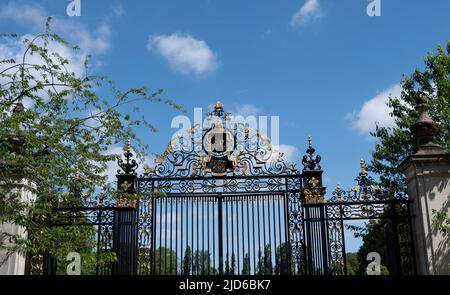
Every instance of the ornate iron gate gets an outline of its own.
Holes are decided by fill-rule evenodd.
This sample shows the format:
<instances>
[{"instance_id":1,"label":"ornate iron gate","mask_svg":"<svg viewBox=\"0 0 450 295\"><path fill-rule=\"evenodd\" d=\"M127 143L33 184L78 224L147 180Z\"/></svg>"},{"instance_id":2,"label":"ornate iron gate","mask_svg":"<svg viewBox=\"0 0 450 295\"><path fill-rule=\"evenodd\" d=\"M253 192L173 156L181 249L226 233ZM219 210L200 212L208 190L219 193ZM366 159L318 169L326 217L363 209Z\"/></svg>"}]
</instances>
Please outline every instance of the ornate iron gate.
<instances>
[{"instance_id":1,"label":"ornate iron gate","mask_svg":"<svg viewBox=\"0 0 450 295\"><path fill-rule=\"evenodd\" d=\"M118 164L121 168L117 175L118 191L114 200L110 200L109 208L115 212L113 220L107 220L113 234L112 243L107 250L113 249L117 259L109 268L113 274L180 274L189 275L212 274L347 274L345 242L345 224L348 220L375 219L385 221L388 250L386 254L390 273L412 274L415 270L410 222L409 201L403 196L394 196L379 189L367 174L364 162L357 180L358 185L350 190L335 189L331 198L325 200L326 190L322 183L321 157L316 155L310 137L301 172L294 164L287 164L268 138L244 124L229 125L230 114L224 112L221 104L217 103L213 112L208 114L208 125L202 131L196 126L174 137L161 157L157 158L153 167L145 166L143 175L137 176L137 162L133 159L130 144ZM99 225L98 230L99 242L105 233ZM94 225L105 223L100 214L100 220L94 219ZM92 251L101 254L103 248L97 247ZM100 199L100 208L106 204ZM78 212L84 212L90 208L84 208Z\"/></svg>"},{"instance_id":2,"label":"ornate iron gate","mask_svg":"<svg viewBox=\"0 0 450 295\"><path fill-rule=\"evenodd\" d=\"M140 234L138 274L149 274L254 274L270 272L287 273L289 260L285 252L288 239L288 229L286 217L286 199L284 193L274 193L224 194L214 194L171 196L152 200L153 213L151 230L147 232L148 226L141 227ZM147 210L147 204L140 210Z\"/></svg>"}]
</instances>

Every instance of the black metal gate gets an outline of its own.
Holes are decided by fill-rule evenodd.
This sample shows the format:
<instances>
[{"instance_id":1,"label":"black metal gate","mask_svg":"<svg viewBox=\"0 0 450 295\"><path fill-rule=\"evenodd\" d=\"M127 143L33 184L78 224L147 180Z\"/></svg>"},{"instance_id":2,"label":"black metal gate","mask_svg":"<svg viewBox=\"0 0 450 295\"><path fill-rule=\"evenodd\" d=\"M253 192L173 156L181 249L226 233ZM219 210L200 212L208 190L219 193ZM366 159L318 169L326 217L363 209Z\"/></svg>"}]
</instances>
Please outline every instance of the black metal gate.
<instances>
[{"instance_id":1,"label":"black metal gate","mask_svg":"<svg viewBox=\"0 0 450 295\"><path fill-rule=\"evenodd\" d=\"M152 211L152 223L150 232L147 223L141 227L139 249L140 257L138 269L138 274L182 274L186 275L197 274L267 274L287 272L289 260L285 252L289 234L286 217L287 205L285 195L281 193L266 194L260 193L238 194L195 194L179 196L170 196L152 199L151 204L147 203L141 206L141 212Z\"/></svg>"},{"instance_id":2,"label":"black metal gate","mask_svg":"<svg viewBox=\"0 0 450 295\"><path fill-rule=\"evenodd\" d=\"M363 162L355 187L349 190L336 189L331 198L325 199L326 190L322 183L321 157L316 155L310 138L301 171L293 164L287 164L267 137L243 124L227 125L229 114L223 112L223 105L217 104L213 113L208 114L210 126L201 131L197 126L173 138L163 155L156 160L153 167L144 167L144 173L138 177L136 172L137 166L129 145L122 160L118 163L122 170L117 176L118 191L106 207L114 213L85 218L97 229L97 242L103 241L106 233L108 243L92 248L91 253L114 252L115 258L108 268L96 266L96 273L191 275L218 274L236 275L309 274L347 274L347 257L345 246L345 223L350 220L379 220L385 227L387 249L382 254L390 274L413 274L415 267L410 220L409 201L403 196L397 196L379 189L368 175ZM101 206L69 209L78 214L88 211L103 212L106 204L100 199ZM47 259L48 273L56 273L57 268L51 259Z\"/></svg>"}]
</instances>

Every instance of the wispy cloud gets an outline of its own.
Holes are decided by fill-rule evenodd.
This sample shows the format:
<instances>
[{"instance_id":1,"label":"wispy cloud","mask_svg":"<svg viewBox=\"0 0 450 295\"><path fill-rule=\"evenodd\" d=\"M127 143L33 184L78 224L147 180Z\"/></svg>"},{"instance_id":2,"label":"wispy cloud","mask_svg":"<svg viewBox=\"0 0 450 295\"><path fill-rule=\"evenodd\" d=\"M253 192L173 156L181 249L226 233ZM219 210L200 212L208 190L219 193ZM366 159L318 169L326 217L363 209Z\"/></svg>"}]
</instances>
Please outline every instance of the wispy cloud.
<instances>
[{"instance_id":1,"label":"wispy cloud","mask_svg":"<svg viewBox=\"0 0 450 295\"><path fill-rule=\"evenodd\" d=\"M110 49L111 45L110 40L111 31L108 25L103 24L92 31L87 28L76 20L54 17L52 21L52 27L53 31L59 34L64 38L73 44L78 44L82 50L76 51L69 46L55 42L50 42L47 46L48 53L52 58L57 59L55 53L71 62L65 66L68 71L74 73L78 76L83 76L85 64L85 59L87 55L97 56L106 52ZM29 32L21 36L17 39L4 39L0 40L0 59L8 59L21 60L26 49L23 41L25 38L29 40L33 39L35 35L43 31L46 20L49 13L42 7L36 4L17 4L12 1L4 4L0 4L0 20L4 20L17 23L25 27ZM28 63L35 64L43 64L44 62L40 56L28 54L26 57ZM43 79L40 72L31 70L29 71L39 79ZM32 106L32 101L25 98L24 103L27 108ZM39 94L45 99L48 97L44 90L39 90ZM35 41L37 45L43 45L43 39ZM0 81L1 84L6 81Z\"/></svg>"},{"instance_id":2,"label":"wispy cloud","mask_svg":"<svg viewBox=\"0 0 450 295\"><path fill-rule=\"evenodd\" d=\"M125 14L125 10L121 3L118 4L113 7L113 14L118 17L120 17L124 15Z\"/></svg>"},{"instance_id":3,"label":"wispy cloud","mask_svg":"<svg viewBox=\"0 0 450 295\"><path fill-rule=\"evenodd\" d=\"M274 161L276 161L281 152L282 156L283 154L282 158L286 164L298 163L300 160L301 154L298 148L294 146L290 145L283 145L283 144L279 146L274 146L273 150L272 159Z\"/></svg>"},{"instance_id":4,"label":"wispy cloud","mask_svg":"<svg viewBox=\"0 0 450 295\"><path fill-rule=\"evenodd\" d=\"M161 55L175 71L184 74L189 74L202 75L216 70L219 64L217 56L208 46L205 41L197 39L189 35L184 35L177 33L169 35L162 35L150 36L147 46L148 49Z\"/></svg>"},{"instance_id":5,"label":"wispy cloud","mask_svg":"<svg viewBox=\"0 0 450 295\"><path fill-rule=\"evenodd\" d=\"M354 128L362 135L368 135L371 131L375 130L376 123L383 127L391 127L395 125L394 117L389 116L392 110L388 107L387 102L391 96L396 97L400 97L402 89L400 85L397 84L381 92L372 98L364 102L360 110L355 112L346 114L345 118L349 120Z\"/></svg>"},{"instance_id":6,"label":"wispy cloud","mask_svg":"<svg viewBox=\"0 0 450 295\"><path fill-rule=\"evenodd\" d=\"M61 34L65 38L81 47L84 54L101 54L106 52L111 46L110 38L111 34L111 29L106 23L93 30L88 29L85 25L72 19L61 18L53 17L52 24L52 29L57 33ZM42 7L36 4L18 4L12 1L0 6L0 19L11 21L27 26L31 33L40 33L44 28L45 22L49 13Z\"/></svg>"},{"instance_id":7,"label":"wispy cloud","mask_svg":"<svg viewBox=\"0 0 450 295\"><path fill-rule=\"evenodd\" d=\"M242 104L238 103L234 103L232 107L231 107L229 111L235 116L241 116L245 118L249 116L257 116L262 114L264 109L253 104L245 103Z\"/></svg>"},{"instance_id":8,"label":"wispy cloud","mask_svg":"<svg viewBox=\"0 0 450 295\"><path fill-rule=\"evenodd\" d=\"M291 26L295 28L298 28L303 26L322 17L323 15L319 1L320 0L306 0L304 3L292 17L291 22Z\"/></svg>"}]
</instances>

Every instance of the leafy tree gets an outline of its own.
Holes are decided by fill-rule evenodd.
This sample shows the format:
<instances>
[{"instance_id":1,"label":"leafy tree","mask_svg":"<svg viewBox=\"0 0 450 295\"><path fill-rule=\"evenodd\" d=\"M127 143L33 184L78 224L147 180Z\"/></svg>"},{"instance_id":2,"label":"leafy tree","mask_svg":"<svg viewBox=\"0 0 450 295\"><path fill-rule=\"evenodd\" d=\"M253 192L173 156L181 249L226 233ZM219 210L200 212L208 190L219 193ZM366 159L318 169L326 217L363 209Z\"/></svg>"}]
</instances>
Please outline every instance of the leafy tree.
<instances>
[{"instance_id":1,"label":"leafy tree","mask_svg":"<svg viewBox=\"0 0 450 295\"><path fill-rule=\"evenodd\" d=\"M161 248L156 249L155 257L156 261L155 266L155 274L164 275L175 275L177 272L176 266L177 262L177 259L175 251L169 248L163 247L159 247Z\"/></svg>"},{"instance_id":2,"label":"leafy tree","mask_svg":"<svg viewBox=\"0 0 450 295\"><path fill-rule=\"evenodd\" d=\"M371 135L379 140L373 153L373 158L369 169L379 175L381 185L393 193L402 193L406 192L406 188L405 177L398 167L403 161L417 149L418 143L413 139L409 128L417 120L418 114L414 108L418 92L424 93L429 99L430 114L434 121L439 124L440 132L435 141L449 151L450 148L450 41L445 49L439 46L436 53L429 53L425 59L425 68L422 70L416 69L412 75L404 77L401 83L402 90L401 97L389 97L388 106L392 108L391 116L395 119L395 126L391 127L382 127L377 124L376 129Z\"/></svg>"},{"instance_id":3,"label":"leafy tree","mask_svg":"<svg viewBox=\"0 0 450 295\"><path fill-rule=\"evenodd\" d=\"M346 259L347 275L356 275L360 273L357 273L357 270L359 270L359 266L360 264L359 262L357 253L346 253Z\"/></svg>"},{"instance_id":4,"label":"leafy tree","mask_svg":"<svg viewBox=\"0 0 450 295\"><path fill-rule=\"evenodd\" d=\"M211 254L206 250L197 250L194 252L193 259L193 267L192 274L204 275L214 273L215 271L211 266Z\"/></svg>"},{"instance_id":5,"label":"leafy tree","mask_svg":"<svg viewBox=\"0 0 450 295\"><path fill-rule=\"evenodd\" d=\"M89 253L90 229L83 231L72 230L69 235L48 227L48 217L58 218L52 211L52 207L74 204L84 204L86 199L102 189L107 197L112 197L112 189L105 172L109 161L117 160L120 155L108 155L107 151L112 145L123 144L130 138L136 143L134 149L142 160L142 155L149 152L149 147L136 137L136 128L144 128L156 133L156 128L140 114L139 106L161 103L180 110L179 106L160 97L161 90L152 91L147 87L132 88L127 90L121 90L108 77L89 74L89 57L86 58L84 74L79 75L69 70L72 62L57 52L52 51L52 44L57 44L78 51L79 47L69 43L60 36L52 32L49 17L44 32L32 38L21 38L25 48L21 60L9 59L0 60L0 213L0 223L9 222L26 227L28 234L28 238L2 233L0 249L12 253L16 251L28 253L32 256L40 255L47 251L54 252L54 243L57 239L62 249L70 249L72 244L81 244ZM18 192L13 191L17 178L25 178L33 181L37 187L32 189L38 198L34 204L21 201ZM76 174L80 175L80 194L75 195L70 190L71 179ZM9 40L19 38L13 34L0 34L1 38Z\"/></svg>"},{"instance_id":6,"label":"leafy tree","mask_svg":"<svg viewBox=\"0 0 450 295\"><path fill-rule=\"evenodd\" d=\"M390 97L387 104L392 110L390 114L395 119L395 125L391 127L384 127L377 125L375 131L370 134L377 139L369 170L379 175L380 186L386 191L393 196L405 194L407 189L404 174L399 169L400 164L410 155L417 150L418 144L411 134L410 128L418 117L418 113L415 109L417 96L420 92L428 97L429 112L432 118L440 126L440 134L435 138L435 143L439 144L445 149L450 150L450 41L445 49L439 46L436 52L428 54L425 59L425 66L423 70L417 69L409 76L404 76L401 82L402 91L400 97ZM386 240L383 230L384 222L375 223L369 224L369 228L362 234L364 242L358 254L359 267L357 273L362 274L365 256L370 248L376 248L386 254ZM444 225L445 219L434 218Z\"/></svg>"},{"instance_id":7,"label":"leafy tree","mask_svg":"<svg viewBox=\"0 0 450 295\"><path fill-rule=\"evenodd\" d=\"M432 219L434 229L442 234L447 240L450 239L450 217L449 217L447 212L434 209L432 211L433 217L433 221Z\"/></svg>"},{"instance_id":8,"label":"leafy tree","mask_svg":"<svg viewBox=\"0 0 450 295\"><path fill-rule=\"evenodd\" d=\"M350 230L354 231L354 237L362 239L362 244L356 254L357 264L353 259L350 270L357 274L361 275L366 274L366 269L369 262L367 260L367 255L371 252L378 252L382 260L381 263L382 274L388 273L388 269L386 265L388 255L386 231L385 230L386 220L369 220L364 226L346 225ZM349 274L349 264L347 260L347 273ZM350 258L354 258L351 254Z\"/></svg>"},{"instance_id":9,"label":"leafy tree","mask_svg":"<svg viewBox=\"0 0 450 295\"><path fill-rule=\"evenodd\" d=\"M264 248L264 256L259 250L258 252L257 273L259 275L272 275L273 273L272 257L271 252L271 248L269 244L266 244Z\"/></svg>"},{"instance_id":10,"label":"leafy tree","mask_svg":"<svg viewBox=\"0 0 450 295\"><path fill-rule=\"evenodd\" d=\"M234 251L231 256L231 262L230 273L228 274L235 275L236 273L236 259Z\"/></svg>"},{"instance_id":11,"label":"leafy tree","mask_svg":"<svg viewBox=\"0 0 450 295\"><path fill-rule=\"evenodd\" d=\"M273 274L272 257L271 252L271 248L269 244L266 244L265 248L264 263L264 274L267 275L271 275Z\"/></svg>"},{"instance_id":12,"label":"leafy tree","mask_svg":"<svg viewBox=\"0 0 450 295\"><path fill-rule=\"evenodd\" d=\"M250 275L250 257L248 253L246 253L244 257L243 264L242 272L240 273L243 275Z\"/></svg>"},{"instance_id":13,"label":"leafy tree","mask_svg":"<svg viewBox=\"0 0 450 295\"><path fill-rule=\"evenodd\" d=\"M276 274L284 274L282 275L289 274L289 271L288 260L287 243L283 243L277 247L277 249L275 257L275 268L274 270ZM289 259L291 259L291 263L293 262L291 256Z\"/></svg>"},{"instance_id":14,"label":"leafy tree","mask_svg":"<svg viewBox=\"0 0 450 295\"><path fill-rule=\"evenodd\" d=\"M191 274L192 266L192 252L190 246L187 246L185 252L182 265L183 269L183 275L189 275Z\"/></svg>"},{"instance_id":15,"label":"leafy tree","mask_svg":"<svg viewBox=\"0 0 450 295\"><path fill-rule=\"evenodd\" d=\"M258 254L257 271L257 275L263 275L264 273L264 256L263 256L261 251L259 249Z\"/></svg>"}]
</instances>

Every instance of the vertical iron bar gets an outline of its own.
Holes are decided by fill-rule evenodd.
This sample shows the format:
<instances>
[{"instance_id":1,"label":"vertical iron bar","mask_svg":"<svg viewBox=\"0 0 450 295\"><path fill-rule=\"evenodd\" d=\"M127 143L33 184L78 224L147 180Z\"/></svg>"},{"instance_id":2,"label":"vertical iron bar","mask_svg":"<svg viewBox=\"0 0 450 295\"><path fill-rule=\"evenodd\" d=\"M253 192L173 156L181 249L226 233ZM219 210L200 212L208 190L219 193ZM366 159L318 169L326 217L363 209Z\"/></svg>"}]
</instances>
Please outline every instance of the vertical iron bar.
<instances>
[{"instance_id":1,"label":"vertical iron bar","mask_svg":"<svg viewBox=\"0 0 450 295\"><path fill-rule=\"evenodd\" d=\"M194 203L195 199L193 198L192 197L191 206L191 245L192 249L191 251L192 255L191 264L191 270L193 276L194 274L194 256L195 252L194 245Z\"/></svg>"},{"instance_id":2,"label":"vertical iron bar","mask_svg":"<svg viewBox=\"0 0 450 295\"><path fill-rule=\"evenodd\" d=\"M275 203L275 199L276 195L273 195L272 198L272 208L273 224L274 250L275 260L274 258L275 263L273 272L275 273L275 268L277 264L277 252L279 257L278 249L277 248L276 223L276 216Z\"/></svg>"},{"instance_id":3,"label":"vertical iron bar","mask_svg":"<svg viewBox=\"0 0 450 295\"><path fill-rule=\"evenodd\" d=\"M344 267L344 274L347 275L347 261L346 256L345 241L345 237L344 218L344 213L341 201L339 204L339 209L340 213L339 217L340 217L339 223L340 221L341 231L341 236L342 248L342 252Z\"/></svg>"},{"instance_id":4,"label":"vertical iron bar","mask_svg":"<svg viewBox=\"0 0 450 295\"><path fill-rule=\"evenodd\" d=\"M156 217L157 207L156 209L157 200L153 195L152 197L152 239L151 244L152 242L151 263L151 268L150 273L155 275L156 271L156 233L157 235L156 226Z\"/></svg>"},{"instance_id":5,"label":"vertical iron bar","mask_svg":"<svg viewBox=\"0 0 450 295\"><path fill-rule=\"evenodd\" d=\"M240 197L241 214L242 220L241 220L242 238L242 257L243 261L242 266L244 265L245 253L245 239L244 220L244 206L243 197L244 196ZM237 274L239 274L242 269L238 267Z\"/></svg>"},{"instance_id":6,"label":"vertical iron bar","mask_svg":"<svg viewBox=\"0 0 450 295\"><path fill-rule=\"evenodd\" d=\"M232 250L230 255L232 261L232 259L234 252L234 220L234 201L232 197L230 197L229 200L231 204L231 242ZM230 271L231 273L231 265L232 263L229 259L227 267L228 267ZM229 272L228 275L230 274Z\"/></svg>"},{"instance_id":7,"label":"vertical iron bar","mask_svg":"<svg viewBox=\"0 0 450 295\"><path fill-rule=\"evenodd\" d=\"M183 232L183 212L184 202L184 198L181 198L180 201L180 274L183 275L183 268L184 254L183 241L184 243ZM177 233L177 237L178 239L178 235Z\"/></svg>"},{"instance_id":8,"label":"vertical iron bar","mask_svg":"<svg viewBox=\"0 0 450 295\"><path fill-rule=\"evenodd\" d=\"M160 255L159 264L159 272L158 274L162 275L162 226L163 204L162 199L159 199L160 211L159 219L160 223L159 238L160 243L159 248L159 257Z\"/></svg>"},{"instance_id":9,"label":"vertical iron bar","mask_svg":"<svg viewBox=\"0 0 450 295\"><path fill-rule=\"evenodd\" d=\"M212 201L212 218L213 222L212 226L213 230L213 256L212 254L213 260L213 269L217 268L216 267L216 255L215 230L216 223L215 220L216 220L215 215L216 210L215 212L216 205L215 207L216 202L215 202L216 200L213 196Z\"/></svg>"},{"instance_id":10,"label":"vertical iron bar","mask_svg":"<svg viewBox=\"0 0 450 295\"><path fill-rule=\"evenodd\" d=\"M280 196L279 194L277 199L278 209L278 216L279 234L279 240L280 246L279 261L278 261L280 268L280 274L282 274L282 270L281 267L283 262L282 260L282 256L281 254L283 250L281 232L282 234L281 221L281 208L280 203L282 199L281 200Z\"/></svg>"},{"instance_id":11,"label":"vertical iron bar","mask_svg":"<svg viewBox=\"0 0 450 295\"><path fill-rule=\"evenodd\" d=\"M249 211L249 196L247 196L246 199L247 218L247 245L248 257L248 261L246 262L248 266L248 271L247 275L251 274L251 262L250 243L250 230ZM245 259L245 256L244 257Z\"/></svg>"},{"instance_id":12,"label":"vertical iron bar","mask_svg":"<svg viewBox=\"0 0 450 295\"><path fill-rule=\"evenodd\" d=\"M219 249L219 274L222 275L223 273L223 244L222 239L223 235L222 220L222 196L219 192L218 199L218 233L219 237L218 241Z\"/></svg>"},{"instance_id":13,"label":"vertical iron bar","mask_svg":"<svg viewBox=\"0 0 450 295\"><path fill-rule=\"evenodd\" d=\"M204 201L205 200L201 199L202 205L202 241L202 257L201 261L202 267L202 275L206 274L205 273L204 266L205 268L205 255L204 238L205 237L204 234L205 218L204 211Z\"/></svg>"},{"instance_id":14,"label":"vertical iron bar","mask_svg":"<svg viewBox=\"0 0 450 295\"><path fill-rule=\"evenodd\" d=\"M208 275L210 275L210 271L211 267L210 262L210 258L211 254L210 249L210 213L211 199L212 198L208 197L207 208L207 214L208 218L207 219L207 241L208 261L207 265L208 267Z\"/></svg>"},{"instance_id":15,"label":"vertical iron bar","mask_svg":"<svg viewBox=\"0 0 450 295\"><path fill-rule=\"evenodd\" d=\"M257 256L255 254L256 250L255 231L255 216L254 212L255 206L255 198L257 201L257 198L253 196L251 197L252 205L252 230L253 242L252 246L253 250L253 275L257 274L256 273L256 260Z\"/></svg>"},{"instance_id":16,"label":"vertical iron bar","mask_svg":"<svg viewBox=\"0 0 450 295\"><path fill-rule=\"evenodd\" d=\"M168 199L166 196L165 201L165 220L164 243L164 275L168 274L167 273L167 215L168 203Z\"/></svg>"},{"instance_id":17,"label":"vertical iron bar","mask_svg":"<svg viewBox=\"0 0 450 295\"><path fill-rule=\"evenodd\" d=\"M197 274L201 273L200 269L199 268L200 250L199 243L199 197L196 197L196 250L196 270Z\"/></svg>"},{"instance_id":18,"label":"vertical iron bar","mask_svg":"<svg viewBox=\"0 0 450 295\"><path fill-rule=\"evenodd\" d=\"M271 225L270 208L270 200L272 196L273 195L268 195L267 206L267 207L268 227L267 225L268 233L268 241L270 257L270 261L272 261L272 251L271 234ZM272 271L271 269L271 275L272 273L273 269Z\"/></svg>"},{"instance_id":19,"label":"vertical iron bar","mask_svg":"<svg viewBox=\"0 0 450 295\"><path fill-rule=\"evenodd\" d=\"M96 273L98 276L99 272L99 265L100 261L99 257L102 251L101 246L101 237L102 219L102 211L100 210L98 210L97 215L98 224L97 239L97 246L96 265Z\"/></svg>"},{"instance_id":20,"label":"vertical iron bar","mask_svg":"<svg viewBox=\"0 0 450 295\"><path fill-rule=\"evenodd\" d=\"M256 197L257 205L257 215L258 223L257 221L258 227L258 264L258 268L260 267L261 263L260 259L262 258L261 247L261 243L260 224L260 196L258 196ZM261 274L262 274L261 269L256 270Z\"/></svg>"},{"instance_id":21,"label":"vertical iron bar","mask_svg":"<svg viewBox=\"0 0 450 295\"><path fill-rule=\"evenodd\" d=\"M240 256L239 231L239 197L235 197L236 207L236 230L237 234L236 235L236 240L237 246L236 244L237 252L237 274L239 274L240 265L239 260L240 262ZM235 274L236 270L235 268L234 271L233 275ZM236 267L236 264L235 265Z\"/></svg>"},{"instance_id":22,"label":"vertical iron bar","mask_svg":"<svg viewBox=\"0 0 450 295\"><path fill-rule=\"evenodd\" d=\"M229 199L227 198L225 199L226 215L225 219L226 227L226 237L223 238L226 239L226 261L228 264L229 267L230 258L229 247L230 242L229 235L229 219L230 217L228 209L229 205ZM229 274L226 269L226 273L227 275ZM233 238L231 238L231 241L233 241ZM225 269L227 266L226 264ZM229 272L229 269L228 270Z\"/></svg>"}]
</instances>

